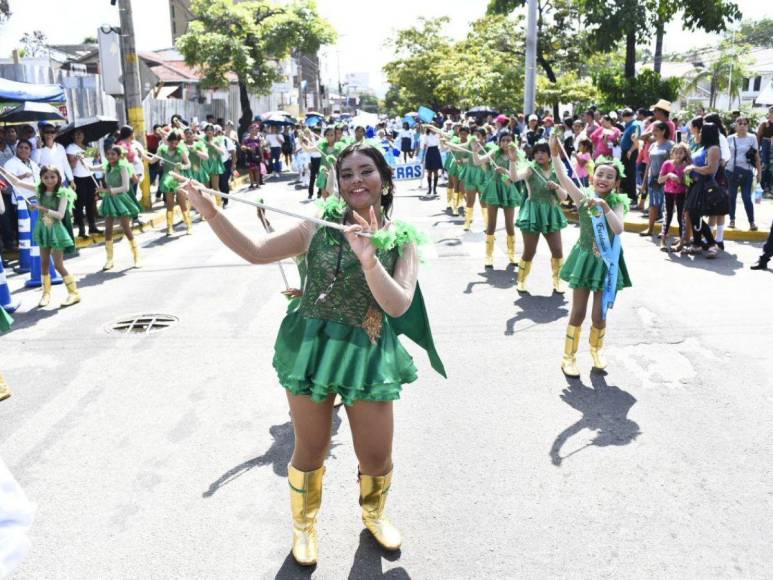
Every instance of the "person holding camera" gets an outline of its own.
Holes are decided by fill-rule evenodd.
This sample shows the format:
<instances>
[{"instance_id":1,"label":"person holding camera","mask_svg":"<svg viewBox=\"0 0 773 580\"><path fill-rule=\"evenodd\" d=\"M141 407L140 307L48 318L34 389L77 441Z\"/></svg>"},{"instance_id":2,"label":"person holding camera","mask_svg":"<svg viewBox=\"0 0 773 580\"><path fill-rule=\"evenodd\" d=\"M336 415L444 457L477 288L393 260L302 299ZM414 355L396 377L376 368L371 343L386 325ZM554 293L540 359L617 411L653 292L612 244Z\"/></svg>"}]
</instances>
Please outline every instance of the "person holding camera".
<instances>
[{"instance_id":1,"label":"person holding camera","mask_svg":"<svg viewBox=\"0 0 773 580\"><path fill-rule=\"evenodd\" d=\"M728 181L730 228L735 228L735 222L737 195L740 186L742 199L751 232L758 230L754 218L754 205L752 199L752 188L754 180L754 170L756 170L757 182L761 180L762 172L758 142L756 136L748 131L749 125L748 119L741 116L736 119L736 133L728 138L728 143L730 147L730 158L726 167L726 173Z\"/></svg>"}]
</instances>

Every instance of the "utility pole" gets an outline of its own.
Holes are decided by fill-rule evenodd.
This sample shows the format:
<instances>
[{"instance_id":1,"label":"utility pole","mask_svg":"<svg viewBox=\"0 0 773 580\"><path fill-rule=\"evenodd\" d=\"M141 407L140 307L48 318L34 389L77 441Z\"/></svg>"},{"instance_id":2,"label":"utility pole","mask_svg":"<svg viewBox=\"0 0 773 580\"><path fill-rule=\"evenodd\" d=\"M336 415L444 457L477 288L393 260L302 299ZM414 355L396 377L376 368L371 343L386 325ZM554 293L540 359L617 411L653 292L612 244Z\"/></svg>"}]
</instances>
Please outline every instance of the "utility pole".
<instances>
[{"instance_id":1,"label":"utility pole","mask_svg":"<svg viewBox=\"0 0 773 580\"><path fill-rule=\"evenodd\" d=\"M537 6L538 0L528 0L527 31L526 46L525 81L524 88L524 115L527 117L535 111L536 86L536 63L537 41L537 30L536 26Z\"/></svg>"},{"instance_id":2,"label":"utility pole","mask_svg":"<svg viewBox=\"0 0 773 580\"><path fill-rule=\"evenodd\" d=\"M118 0L120 21L123 65L124 102L126 107L128 124L134 129L135 138L145 145L145 125L140 82L138 58L136 53L131 0ZM152 204L150 194L147 167L145 172L146 176L142 184L143 200L143 206L150 210Z\"/></svg>"},{"instance_id":3,"label":"utility pole","mask_svg":"<svg viewBox=\"0 0 773 580\"><path fill-rule=\"evenodd\" d=\"M297 65L298 75L298 109L299 117L303 115L304 111L305 100L303 88L303 54L299 49L298 54L298 61Z\"/></svg>"},{"instance_id":4,"label":"utility pole","mask_svg":"<svg viewBox=\"0 0 773 580\"><path fill-rule=\"evenodd\" d=\"M728 112L732 111L732 90L733 68L733 60L731 60L735 58L735 28L733 31L731 45L731 58L729 71L728 88Z\"/></svg>"}]
</instances>

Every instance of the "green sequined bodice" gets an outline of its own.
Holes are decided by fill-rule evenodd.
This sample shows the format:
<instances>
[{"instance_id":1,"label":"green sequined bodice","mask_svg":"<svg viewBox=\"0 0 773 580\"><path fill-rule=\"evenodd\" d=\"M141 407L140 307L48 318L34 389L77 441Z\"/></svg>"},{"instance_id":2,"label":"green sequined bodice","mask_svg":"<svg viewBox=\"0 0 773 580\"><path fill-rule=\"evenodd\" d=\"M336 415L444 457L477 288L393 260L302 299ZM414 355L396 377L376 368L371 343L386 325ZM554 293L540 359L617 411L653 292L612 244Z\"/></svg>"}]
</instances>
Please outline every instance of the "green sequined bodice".
<instances>
[{"instance_id":1,"label":"green sequined bodice","mask_svg":"<svg viewBox=\"0 0 773 580\"><path fill-rule=\"evenodd\" d=\"M383 317L383 313L374 298L367 284L360 262L341 233L335 230L320 228L313 237L305 257L306 277L299 310L304 316L332 321L353 326L362 326L366 319L377 313L379 322ZM393 273L398 255L397 250L379 251L378 258L388 273ZM329 288L335 276L339 253L341 257L340 270L334 284ZM319 300L321 294L325 296L324 300ZM334 245L331 240L338 241Z\"/></svg>"},{"instance_id":2,"label":"green sequined bodice","mask_svg":"<svg viewBox=\"0 0 773 580\"><path fill-rule=\"evenodd\" d=\"M57 194L46 192L39 196L39 205L48 209L57 211L58 209L60 198Z\"/></svg>"},{"instance_id":3,"label":"green sequined bodice","mask_svg":"<svg viewBox=\"0 0 773 580\"><path fill-rule=\"evenodd\" d=\"M558 199L553 190L549 189L546 184L544 177L544 173L540 167L535 164L532 167L532 173L527 181L529 189L529 199L531 202L544 203L549 203L553 205L558 205ZM559 183L554 170L552 171L548 181Z\"/></svg>"},{"instance_id":4,"label":"green sequined bodice","mask_svg":"<svg viewBox=\"0 0 773 580\"><path fill-rule=\"evenodd\" d=\"M580 229L580 236L578 242L581 248L591 251L598 256L600 255L598 248L596 245L592 219L588 205L587 207L588 197L581 201L578 212ZM607 230L610 241L614 239L615 236L607 222Z\"/></svg>"}]
</instances>

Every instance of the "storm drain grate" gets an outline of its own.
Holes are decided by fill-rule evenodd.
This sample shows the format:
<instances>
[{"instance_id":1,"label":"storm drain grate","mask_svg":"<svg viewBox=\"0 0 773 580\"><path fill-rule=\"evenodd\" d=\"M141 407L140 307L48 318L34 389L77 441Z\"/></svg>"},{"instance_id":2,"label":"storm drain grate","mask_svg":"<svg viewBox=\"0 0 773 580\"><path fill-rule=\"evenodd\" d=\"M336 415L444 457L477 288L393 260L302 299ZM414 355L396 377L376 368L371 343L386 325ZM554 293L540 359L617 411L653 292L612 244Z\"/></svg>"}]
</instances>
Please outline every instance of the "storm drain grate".
<instances>
[{"instance_id":1,"label":"storm drain grate","mask_svg":"<svg viewBox=\"0 0 773 580\"><path fill-rule=\"evenodd\" d=\"M171 327L179 321L177 317L165 314L145 314L125 317L124 317L110 323L107 327L107 333L121 335L145 335L161 331Z\"/></svg>"}]
</instances>

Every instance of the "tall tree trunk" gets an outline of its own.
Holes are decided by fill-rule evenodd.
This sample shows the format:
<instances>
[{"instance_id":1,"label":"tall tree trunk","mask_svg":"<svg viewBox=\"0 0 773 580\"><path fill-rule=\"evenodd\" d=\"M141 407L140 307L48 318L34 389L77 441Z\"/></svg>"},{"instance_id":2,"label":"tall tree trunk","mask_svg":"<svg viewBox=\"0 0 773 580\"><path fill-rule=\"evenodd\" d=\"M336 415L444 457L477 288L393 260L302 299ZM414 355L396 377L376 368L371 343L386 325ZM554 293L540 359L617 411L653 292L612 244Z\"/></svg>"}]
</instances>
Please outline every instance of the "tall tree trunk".
<instances>
[{"instance_id":1,"label":"tall tree trunk","mask_svg":"<svg viewBox=\"0 0 773 580\"><path fill-rule=\"evenodd\" d=\"M661 72L663 44L664 30L664 21L659 17L656 27L656 40L653 69L655 73L660 74Z\"/></svg>"},{"instance_id":2,"label":"tall tree trunk","mask_svg":"<svg viewBox=\"0 0 773 580\"><path fill-rule=\"evenodd\" d=\"M542 68L546 75L548 79L551 83L557 83L557 78L551 64L544 57L538 47L537 56L537 62ZM553 112L554 118L556 121L559 117L558 116L559 107L557 102L553 102Z\"/></svg>"},{"instance_id":3,"label":"tall tree trunk","mask_svg":"<svg viewBox=\"0 0 773 580\"><path fill-rule=\"evenodd\" d=\"M246 85L240 78L239 83L239 90L240 102L242 114L239 120L239 136L244 135L248 130L253 121L253 114L250 103L248 90Z\"/></svg>"},{"instance_id":4,"label":"tall tree trunk","mask_svg":"<svg viewBox=\"0 0 773 580\"><path fill-rule=\"evenodd\" d=\"M634 27L632 24L626 35L626 49L625 72L625 77L630 79L635 78L636 74L635 66L636 60L636 32Z\"/></svg>"}]
</instances>

